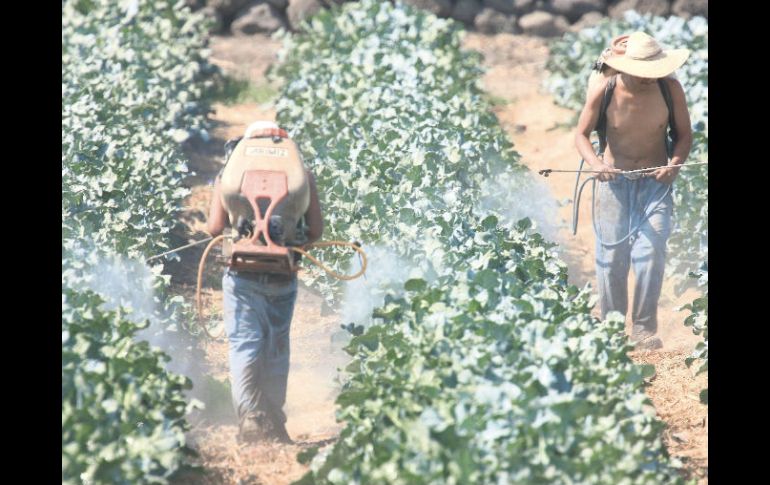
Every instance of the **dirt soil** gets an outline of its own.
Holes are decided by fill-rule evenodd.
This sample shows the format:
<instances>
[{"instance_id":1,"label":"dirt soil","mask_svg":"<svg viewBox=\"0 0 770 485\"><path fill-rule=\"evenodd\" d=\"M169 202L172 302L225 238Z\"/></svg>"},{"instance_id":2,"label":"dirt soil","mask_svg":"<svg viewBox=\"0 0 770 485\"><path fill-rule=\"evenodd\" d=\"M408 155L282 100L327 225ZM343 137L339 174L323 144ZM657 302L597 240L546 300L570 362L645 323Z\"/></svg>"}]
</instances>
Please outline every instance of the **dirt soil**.
<instances>
[{"instance_id":1,"label":"dirt soil","mask_svg":"<svg viewBox=\"0 0 770 485\"><path fill-rule=\"evenodd\" d=\"M287 428L296 445L237 445L235 418L199 419L189 434L189 444L199 455L197 461L207 472L202 476L187 475L179 479L178 484L259 484L284 485L300 478L308 468L296 461L297 453L311 446L327 446L334 440L342 426L334 418L334 400L338 391L337 372L349 360L334 338L339 335L339 316L321 312L321 299L309 289L301 286L291 329L292 350L286 410L288 417ZM499 101L493 109L522 157L522 162L535 171L544 168L575 169L579 160L569 127L563 127L574 117L572 111L558 107L541 87L548 50L543 39L501 34L494 36L469 33L464 40L464 47L482 52L487 72L482 81L485 89ZM681 323L686 315L675 308L694 299L699 293L693 289L677 297L667 281L659 306L659 333L665 344L661 351L631 353L635 362L654 364L658 373L646 390L666 426L664 440L671 454L684 462L686 476L698 478L698 485L707 484L708 448L707 406L698 403L698 392L707 385L705 374L695 377L683 362L700 339ZM240 135L252 120L276 118L271 105L243 104L230 106L215 104L213 137L208 143L196 142L186 148L195 174L186 180L192 191L181 218L189 229L178 237L197 239L203 237L213 178L221 168L225 140ZM280 44L262 35L247 38L213 37L210 60L232 76L248 79L257 84L265 83L265 71L276 59ZM562 258L568 263L571 282L581 287L594 281L593 257L594 238L590 225L589 203L581 205L580 226L575 237L565 229L559 237ZM172 269L175 289L192 301L198 262L202 247L182 253L182 261ZM204 343L206 372L223 383L228 377L227 343L222 340ZM221 314L221 269L209 258L203 304L215 316ZM573 176L553 174L546 181L556 200L572 199ZM571 220L571 203L561 208L563 221Z\"/></svg>"}]
</instances>

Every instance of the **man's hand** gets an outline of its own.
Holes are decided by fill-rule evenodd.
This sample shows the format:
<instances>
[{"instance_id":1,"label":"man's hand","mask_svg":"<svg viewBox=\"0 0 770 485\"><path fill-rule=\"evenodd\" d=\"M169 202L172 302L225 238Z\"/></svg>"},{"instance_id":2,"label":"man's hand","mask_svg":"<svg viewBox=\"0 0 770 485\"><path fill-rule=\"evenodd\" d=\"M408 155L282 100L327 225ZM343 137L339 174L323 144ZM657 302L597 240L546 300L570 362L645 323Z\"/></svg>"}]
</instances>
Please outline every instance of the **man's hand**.
<instances>
[{"instance_id":1,"label":"man's hand","mask_svg":"<svg viewBox=\"0 0 770 485\"><path fill-rule=\"evenodd\" d=\"M656 181L665 184L671 184L679 173L680 166L676 165L669 165L665 167L662 167L652 172L650 176L654 177Z\"/></svg>"},{"instance_id":2,"label":"man's hand","mask_svg":"<svg viewBox=\"0 0 770 485\"><path fill-rule=\"evenodd\" d=\"M597 177L600 181L605 182L610 180L614 180L621 171L618 169L603 163L595 167L598 170L602 172L598 174L597 173Z\"/></svg>"}]
</instances>

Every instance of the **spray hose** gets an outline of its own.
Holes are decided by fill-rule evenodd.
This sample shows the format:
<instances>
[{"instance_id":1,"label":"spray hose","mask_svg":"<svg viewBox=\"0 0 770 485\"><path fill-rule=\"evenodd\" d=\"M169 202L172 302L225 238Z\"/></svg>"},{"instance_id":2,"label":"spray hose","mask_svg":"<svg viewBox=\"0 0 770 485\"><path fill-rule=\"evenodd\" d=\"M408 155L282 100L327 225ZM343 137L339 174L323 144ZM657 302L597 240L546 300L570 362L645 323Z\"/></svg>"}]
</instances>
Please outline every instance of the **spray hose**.
<instances>
[{"instance_id":1,"label":"spray hose","mask_svg":"<svg viewBox=\"0 0 770 485\"><path fill-rule=\"evenodd\" d=\"M573 213L573 235L576 235L579 211L580 198L585 185L592 181L592 190L591 213L593 229L598 242L607 247L612 247L623 243L639 230L644 223L668 195L671 191L672 185L668 185L662 196L651 206L652 196L643 207L651 207L645 211L644 215L635 227L634 227L622 238L617 241L609 243L604 241L601 237L597 225L595 212L596 204L596 188L597 176L590 177L583 182L578 190L579 173L576 182L575 189L576 197L574 198ZM629 227L631 227L631 223L634 213L629 210Z\"/></svg>"},{"instance_id":2,"label":"spray hose","mask_svg":"<svg viewBox=\"0 0 770 485\"><path fill-rule=\"evenodd\" d=\"M579 214L579 205L583 190L586 184L592 181L592 201L591 212L593 228L598 241L605 247L617 246L625 241L638 231L638 230L651 214L668 195L671 191L673 184L669 184L666 190L661 197L657 200L652 208L646 211L639 223L624 237L617 241L612 243L608 243L602 240L596 222L595 212L596 202L596 188L597 176L590 177L580 184L580 175L583 173L602 173L602 171L596 170L582 170L586 159L581 159L578 170L564 170L544 169L537 172L545 177L552 173L576 173L575 187L573 194L573 214L572 231L575 236L577 232L577 226ZM646 173L671 166L665 166L661 167L651 167L642 169L627 171L622 171L617 174L633 180L646 175ZM707 165L709 162L693 162L672 167L678 169L701 165ZM652 200L648 200L644 207L649 207ZM633 212L628 215L633 218ZM595 141L592 145L596 145Z\"/></svg>"},{"instance_id":3,"label":"spray hose","mask_svg":"<svg viewBox=\"0 0 770 485\"><path fill-rule=\"evenodd\" d=\"M367 266L366 254L361 248L359 243L355 243L343 241L327 241L323 242L319 242L306 245L301 248L295 247L289 247L287 248L306 257L314 264L331 276L340 280L347 281L355 279L363 275ZM330 269L322 262L308 253L307 249L319 247L329 247L334 246L352 247L361 257L361 270L353 275L344 275L336 272Z\"/></svg>"},{"instance_id":4,"label":"spray hose","mask_svg":"<svg viewBox=\"0 0 770 485\"><path fill-rule=\"evenodd\" d=\"M308 244L300 248L288 246L288 249L306 257L314 264L325 271L329 275L340 280L346 281L354 279L364 275L367 267L367 260L366 255L361 247L360 243L355 243L343 241L326 241ZM320 247L330 247L335 246L352 247L359 255L361 259L361 270L353 275L345 275L334 271L327 266L322 262L308 253L308 249ZM226 238L223 234L213 238L204 250L199 263L197 278L196 293L196 308L198 316L198 321L206 336L213 340L223 337L224 329L216 336L212 335L209 331L203 320L203 316L201 294L203 273L205 268L206 259L211 249L217 244Z\"/></svg>"},{"instance_id":5,"label":"spray hose","mask_svg":"<svg viewBox=\"0 0 770 485\"><path fill-rule=\"evenodd\" d=\"M196 307L199 325L207 336L208 337L213 340L219 339L224 334L224 329L216 336L211 335L203 320L202 303L201 298L202 278L205 266L206 259L211 249L218 243L225 239L225 235L220 235L213 238L209 244L206 247L202 254L199 264L197 276L196 295Z\"/></svg>"}]
</instances>

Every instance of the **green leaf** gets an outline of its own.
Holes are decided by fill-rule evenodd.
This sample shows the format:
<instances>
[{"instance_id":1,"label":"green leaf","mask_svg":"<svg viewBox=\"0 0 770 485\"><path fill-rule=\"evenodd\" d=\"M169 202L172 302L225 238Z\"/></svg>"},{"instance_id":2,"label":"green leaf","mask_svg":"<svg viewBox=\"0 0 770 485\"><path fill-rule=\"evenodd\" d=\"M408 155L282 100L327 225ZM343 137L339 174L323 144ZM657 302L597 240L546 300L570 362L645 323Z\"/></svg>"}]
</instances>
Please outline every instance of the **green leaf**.
<instances>
[{"instance_id":1,"label":"green leaf","mask_svg":"<svg viewBox=\"0 0 770 485\"><path fill-rule=\"evenodd\" d=\"M656 372L655 367L653 364L645 364L641 366L642 376L643 378L648 379L654 376Z\"/></svg>"},{"instance_id":2,"label":"green leaf","mask_svg":"<svg viewBox=\"0 0 770 485\"><path fill-rule=\"evenodd\" d=\"M480 286L488 290L495 290L499 286L500 282L498 274L496 271L490 269L486 269L480 271L474 276L473 281Z\"/></svg>"},{"instance_id":3,"label":"green leaf","mask_svg":"<svg viewBox=\"0 0 770 485\"><path fill-rule=\"evenodd\" d=\"M316 455L319 449L318 445L306 449L297 454L297 459L300 464L308 464Z\"/></svg>"},{"instance_id":4,"label":"green leaf","mask_svg":"<svg viewBox=\"0 0 770 485\"><path fill-rule=\"evenodd\" d=\"M414 278L406 281L404 287L407 291L418 292L424 291L427 287L427 283L425 280L418 278Z\"/></svg>"},{"instance_id":5,"label":"green leaf","mask_svg":"<svg viewBox=\"0 0 770 485\"><path fill-rule=\"evenodd\" d=\"M700 402L707 405L708 403L708 389L704 389L699 393Z\"/></svg>"}]
</instances>

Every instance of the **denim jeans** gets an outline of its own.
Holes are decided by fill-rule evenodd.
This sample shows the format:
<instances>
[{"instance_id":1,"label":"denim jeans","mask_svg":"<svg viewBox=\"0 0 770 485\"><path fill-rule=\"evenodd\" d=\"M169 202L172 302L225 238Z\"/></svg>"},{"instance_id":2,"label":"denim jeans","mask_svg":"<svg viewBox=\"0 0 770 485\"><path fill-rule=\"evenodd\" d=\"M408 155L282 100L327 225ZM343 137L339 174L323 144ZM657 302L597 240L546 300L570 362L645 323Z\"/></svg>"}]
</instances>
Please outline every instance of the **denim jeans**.
<instances>
[{"instance_id":1,"label":"denim jeans","mask_svg":"<svg viewBox=\"0 0 770 485\"><path fill-rule=\"evenodd\" d=\"M598 183L596 195L596 230L598 235L596 245L596 267L602 319L611 311L617 311L626 316L628 308L628 277L630 266L633 265L636 280L632 313L632 339L644 338L657 333L657 307L663 283L667 241L671 231L671 218L673 210L673 201L670 186L659 182L650 176L633 180L621 176L611 181ZM612 244L621 240L633 229L639 227L629 237L618 244Z\"/></svg>"},{"instance_id":2,"label":"denim jeans","mask_svg":"<svg viewBox=\"0 0 770 485\"><path fill-rule=\"evenodd\" d=\"M256 273L240 273L227 269L223 278L224 308L224 323L229 342L229 361L233 402L239 421L248 416L265 416L279 423L285 423L286 417L282 410L286 397L290 350L289 332L297 295L297 275L286 277Z\"/></svg>"}]
</instances>

